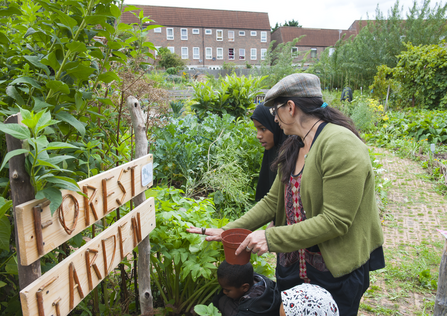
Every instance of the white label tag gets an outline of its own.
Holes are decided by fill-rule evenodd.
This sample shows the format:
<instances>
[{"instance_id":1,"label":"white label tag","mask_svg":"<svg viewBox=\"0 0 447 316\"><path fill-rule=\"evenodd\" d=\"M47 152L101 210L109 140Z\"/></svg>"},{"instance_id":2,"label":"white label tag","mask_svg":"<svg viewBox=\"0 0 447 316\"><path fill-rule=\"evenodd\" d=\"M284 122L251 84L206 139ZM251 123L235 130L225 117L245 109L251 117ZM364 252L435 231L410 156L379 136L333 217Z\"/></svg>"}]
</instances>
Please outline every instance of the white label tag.
<instances>
[{"instance_id":1,"label":"white label tag","mask_svg":"<svg viewBox=\"0 0 447 316\"><path fill-rule=\"evenodd\" d=\"M143 166L142 169L141 175L142 179L141 180L142 186L146 186L147 185L153 181L153 166L152 162Z\"/></svg>"}]
</instances>

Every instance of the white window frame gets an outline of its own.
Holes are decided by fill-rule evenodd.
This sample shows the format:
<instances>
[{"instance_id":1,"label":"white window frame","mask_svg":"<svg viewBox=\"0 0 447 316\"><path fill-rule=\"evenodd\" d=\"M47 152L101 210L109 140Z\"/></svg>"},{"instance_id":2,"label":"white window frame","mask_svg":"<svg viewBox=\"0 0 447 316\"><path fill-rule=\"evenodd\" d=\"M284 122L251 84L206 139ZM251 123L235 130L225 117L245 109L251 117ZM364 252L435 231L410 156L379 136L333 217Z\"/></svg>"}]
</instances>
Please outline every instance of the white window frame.
<instances>
[{"instance_id":1,"label":"white window frame","mask_svg":"<svg viewBox=\"0 0 447 316\"><path fill-rule=\"evenodd\" d=\"M250 36L257 36L257 31L250 31Z\"/></svg>"},{"instance_id":2,"label":"white window frame","mask_svg":"<svg viewBox=\"0 0 447 316\"><path fill-rule=\"evenodd\" d=\"M233 48L228 48L228 60L235 60L235 49ZM233 52L233 54L231 58L230 51L231 49Z\"/></svg>"},{"instance_id":3,"label":"white window frame","mask_svg":"<svg viewBox=\"0 0 447 316\"><path fill-rule=\"evenodd\" d=\"M228 41L233 42L235 39L235 32L231 30L229 30L228 33ZM231 36L230 34L232 34L232 38Z\"/></svg>"},{"instance_id":4,"label":"white window frame","mask_svg":"<svg viewBox=\"0 0 447 316\"><path fill-rule=\"evenodd\" d=\"M216 50L216 59L222 60L223 58L223 48L221 47L217 47Z\"/></svg>"},{"instance_id":5,"label":"white window frame","mask_svg":"<svg viewBox=\"0 0 447 316\"><path fill-rule=\"evenodd\" d=\"M311 58L318 58L317 57L317 52L318 54L317 48L311 48ZM315 55L316 56L312 57L313 53L314 52L315 52Z\"/></svg>"},{"instance_id":6,"label":"white window frame","mask_svg":"<svg viewBox=\"0 0 447 316\"><path fill-rule=\"evenodd\" d=\"M200 34L200 29L192 29L192 34Z\"/></svg>"},{"instance_id":7,"label":"white window frame","mask_svg":"<svg viewBox=\"0 0 447 316\"><path fill-rule=\"evenodd\" d=\"M155 46L154 55L155 59L158 55L158 49L162 47L163 46Z\"/></svg>"},{"instance_id":8,"label":"white window frame","mask_svg":"<svg viewBox=\"0 0 447 316\"><path fill-rule=\"evenodd\" d=\"M239 31L239 36L245 36L245 31Z\"/></svg>"},{"instance_id":9,"label":"white window frame","mask_svg":"<svg viewBox=\"0 0 447 316\"><path fill-rule=\"evenodd\" d=\"M186 28L181 28L180 31L181 36L181 40L188 40L188 29ZM185 32L185 35L182 33Z\"/></svg>"},{"instance_id":10,"label":"white window frame","mask_svg":"<svg viewBox=\"0 0 447 316\"><path fill-rule=\"evenodd\" d=\"M200 47L193 47L193 59L200 59ZM197 50L197 54L196 52Z\"/></svg>"},{"instance_id":11,"label":"white window frame","mask_svg":"<svg viewBox=\"0 0 447 316\"><path fill-rule=\"evenodd\" d=\"M154 28L154 33L161 33L162 32L161 27L156 27L158 28Z\"/></svg>"},{"instance_id":12,"label":"white window frame","mask_svg":"<svg viewBox=\"0 0 447 316\"><path fill-rule=\"evenodd\" d=\"M261 33L261 42L267 42L267 33L268 32L264 31L259 32Z\"/></svg>"},{"instance_id":13,"label":"white window frame","mask_svg":"<svg viewBox=\"0 0 447 316\"><path fill-rule=\"evenodd\" d=\"M240 48L239 51L239 60L245 60L245 50L244 48Z\"/></svg>"},{"instance_id":14,"label":"white window frame","mask_svg":"<svg viewBox=\"0 0 447 316\"><path fill-rule=\"evenodd\" d=\"M184 59L189 59L188 47L181 47L181 58ZM186 54L184 54L184 50L186 50Z\"/></svg>"},{"instance_id":15,"label":"white window frame","mask_svg":"<svg viewBox=\"0 0 447 316\"><path fill-rule=\"evenodd\" d=\"M174 28L167 28L166 31L166 36L167 40L174 40ZM172 34L171 35L169 34L171 30Z\"/></svg>"},{"instance_id":16,"label":"white window frame","mask_svg":"<svg viewBox=\"0 0 447 316\"><path fill-rule=\"evenodd\" d=\"M205 29L205 35L212 35L212 29Z\"/></svg>"},{"instance_id":17,"label":"white window frame","mask_svg":"<svg viewBox=\"0 0 447 316\"><path fill-rule=\"evenodd\" d=\"M261 60L265 60L266 55L267 51L267 49L263 48L261 48L260 52L261 56Z\"/></svg>"},{"instance_id":18,"label":"white window frame","mask_svg":"<svg viewBox=\"0 0 447 316\"><path fill-rule=\"evenodd\" d=\"M250 60L257 60L257 49L255 48L251 48L250 51ZM254 55L253 53L254 51Z\"/></svg>"},{"instance_id":19,"label":"white window frame","mask_svg":"<svg viewBox=\"0 0 447 316\"><path fill-rule=\"evenodd\" d=\"M298 47L294 46L296 47L291 47L291 56L294 58L298 57L298 53L299 55L298 51L299 51Z\"/></svg>"},{"instance_id":20,"label":"white window frame","mask_svg":"<svg viewBox=\"0 0 447 316\"><path fill-rule=\"evenodd\" d=\"M171 46L166 47L169 49L171 53L175 53L175 47Z\"/></svg>"},{"instance_id":21,"label":"white window frame","mask_svg":"<svg viewBox=\"0 0 447 316\"><path fill-rule=\"evenodd\" d=\"M209 60L212 59L212 47L206 47L205 50L205 59Z\"/></svg>"},{"instance_id":22,"label":"white window frame","mask_svg":"<svg viewBox=\"0 0 447 316\"><path fill-rule=\"evenodd\" d=\"M216 30L216 41L223 41L223 30ZM219 36L218 34L220 33L221 35Z\"/></svg>"}]
</instances>

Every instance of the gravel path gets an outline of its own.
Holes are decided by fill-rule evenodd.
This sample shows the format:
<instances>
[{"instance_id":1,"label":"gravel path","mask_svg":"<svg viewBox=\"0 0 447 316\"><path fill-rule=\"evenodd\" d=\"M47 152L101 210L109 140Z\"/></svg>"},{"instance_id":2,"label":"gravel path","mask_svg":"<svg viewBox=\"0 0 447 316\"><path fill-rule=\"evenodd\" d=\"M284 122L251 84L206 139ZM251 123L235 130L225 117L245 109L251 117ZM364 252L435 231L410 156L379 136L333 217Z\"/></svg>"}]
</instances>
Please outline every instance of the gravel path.
<instances>
[{"instance_id":1,"label":"gravel path","mask_svg":"<svg viewBox=\"0 0 447 316\"><path fill-rule=\"evenodd\" d=\"M384 177L392 180L388 195L388 202L382 214L385 242L384 247L387 266L384 270L372 273L371 286L363 299L359 315L432 315L436 290L428 285L423 286L421 282L436 280L445 239L437 232L436 228L447 229L447 209L446 198L436 192L433 188L433 184L424 178L425 171L415 162L397 157L387 151L376 149L381 154L378 158L383 166ZM424 269L429 271L426 279L417 277Z\"/></svg>"}]
</instances>

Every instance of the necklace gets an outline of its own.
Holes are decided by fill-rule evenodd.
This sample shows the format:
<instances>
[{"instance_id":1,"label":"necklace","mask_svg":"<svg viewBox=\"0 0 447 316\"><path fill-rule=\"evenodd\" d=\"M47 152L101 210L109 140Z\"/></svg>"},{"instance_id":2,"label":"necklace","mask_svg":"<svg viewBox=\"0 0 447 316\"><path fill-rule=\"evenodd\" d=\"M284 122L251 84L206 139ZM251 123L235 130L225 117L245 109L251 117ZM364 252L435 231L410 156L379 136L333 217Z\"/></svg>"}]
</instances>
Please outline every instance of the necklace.
<instances>
[{"instance_id":1,"label":"necklace","mask_svg":"<svg viewBox=\"0 0 447 316\"><path fill-rule=\"evenodd\" d=\"M303 144L306 137L307 137L310 132L317 123L321 121L321 119L319 119L319 120L315 122L306 134L302 140Z\"/></svg>"}]
</instances>

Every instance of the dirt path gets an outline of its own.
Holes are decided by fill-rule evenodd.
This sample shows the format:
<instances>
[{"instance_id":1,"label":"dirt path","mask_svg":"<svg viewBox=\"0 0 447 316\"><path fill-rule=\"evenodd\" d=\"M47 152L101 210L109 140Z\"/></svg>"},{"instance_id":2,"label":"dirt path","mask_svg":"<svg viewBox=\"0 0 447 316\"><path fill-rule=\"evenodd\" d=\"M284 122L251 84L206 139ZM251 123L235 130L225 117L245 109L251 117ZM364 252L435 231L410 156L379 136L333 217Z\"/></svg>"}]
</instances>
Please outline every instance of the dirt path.
<instances>
[{"instance_id":1,"label":"dirt path","mask_svg":"<svg viewBox=\"0 0 447 316\"><path fill-rule=\"evenodd\" d=\"M377 157L383 165L384 171L383 175L392 182L388 195L388 203L383 213L383 228L385 239L384 249L387 267L372 274L370 288L363 298L359 315L432 315L436 291L433 287L433 281L437 281L437 273L445 240L436 230L436 228L447 229L447 206L445 197L435 192L432 183L424 179L425 172L417 163L410 160L399 158L384 150L375 149L383 155Z\"/></svg>"}]
</instances>

